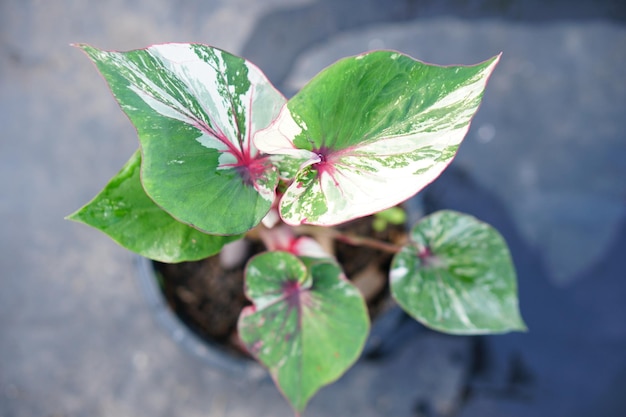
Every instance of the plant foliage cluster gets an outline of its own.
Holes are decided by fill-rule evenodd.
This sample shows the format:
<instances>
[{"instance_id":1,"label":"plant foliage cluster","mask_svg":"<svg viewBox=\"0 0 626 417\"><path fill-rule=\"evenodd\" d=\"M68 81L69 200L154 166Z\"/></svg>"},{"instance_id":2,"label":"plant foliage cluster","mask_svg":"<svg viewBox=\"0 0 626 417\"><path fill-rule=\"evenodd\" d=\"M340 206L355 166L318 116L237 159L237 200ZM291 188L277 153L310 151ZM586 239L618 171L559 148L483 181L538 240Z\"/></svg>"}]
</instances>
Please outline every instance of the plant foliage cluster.
<instances>
[{"instance_id":1,"label":"plant foliage cluster","mask_svg":"<svg viewBox=\"0 0 626 417\"><path fill-rule=\"evenodd\" d=\"M220 252L225 245L260 229L269 250L250 259L245 270L245 293L253 304L241 312L237 331L246 347L266 368L298 414L319 388L337 379L358 359L370 328L366 304L358 289L346 278L339 263L312 237L301 233L302 226L328 228L377 212L379 228L401 215L395 207L419 192L449 165L468 129L499 56L473 66L439 66L422 63L395 51L376 51L343 59L323 70L289 101L275 89L259 69L241 57L202 44L165 44L127 52L111 52L80 45L102 74L121 107L137 130L140 146L123 168L90 203L68 217L100 229L121 245L145 257L169 263L200 259ZM469 215L442 210L418 221L410 230L408 242L396 251L389 273L391 295L407 313L431 328L454 334L477 334L525 329L518 310L515 273L507 245L495 229Z\"/></svg>"}]
</instances>

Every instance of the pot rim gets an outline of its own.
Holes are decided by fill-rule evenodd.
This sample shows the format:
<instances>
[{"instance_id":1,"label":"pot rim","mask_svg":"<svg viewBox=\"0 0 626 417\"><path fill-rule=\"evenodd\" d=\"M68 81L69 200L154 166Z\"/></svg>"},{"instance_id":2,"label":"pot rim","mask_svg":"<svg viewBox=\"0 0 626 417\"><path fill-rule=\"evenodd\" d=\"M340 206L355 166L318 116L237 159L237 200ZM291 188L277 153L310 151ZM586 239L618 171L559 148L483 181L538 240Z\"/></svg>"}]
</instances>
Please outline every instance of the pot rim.
<instances>
[{"instance_id":1,"label":"pot rim","mask_svg":"<svg viewBox=\"0 0 626 417\"><path fill-rule=\"evenodd\" d=\"M152 260L141 256L135 256L135 262L138 274L140 288L160 328L173 340L192 356L200 360L211 367L221 371L241 377L246 377L253 380L260 380L267 376L268 372L264 367L254 360L236 356L217 344L201 338L190 329L169 307L164 295L158 285Z\"/></svg>"}]
</instances>

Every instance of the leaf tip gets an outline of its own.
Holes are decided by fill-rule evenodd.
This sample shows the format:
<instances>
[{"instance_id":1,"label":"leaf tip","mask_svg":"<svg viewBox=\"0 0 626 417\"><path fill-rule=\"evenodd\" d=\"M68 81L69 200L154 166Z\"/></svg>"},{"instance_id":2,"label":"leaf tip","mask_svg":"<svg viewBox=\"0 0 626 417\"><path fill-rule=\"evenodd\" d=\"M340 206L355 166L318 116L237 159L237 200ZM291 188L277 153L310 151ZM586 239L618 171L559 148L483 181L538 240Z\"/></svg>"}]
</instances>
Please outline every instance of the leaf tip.
<instances>
[{"instance_id":1,"label":"leaf tip","mask_svg":"<svg viewBox=\"0 0 626 417\"><path fill-rule=\"evenodd\" d=\"M484 62L487 63L488 72L490 75L498 64L502 56L503 52L499 52L499 53L486 61Z\"/></svg>"},{"instance_id":2,"label":"leaf tip","mask_svg":"<svg viewBox=\"0 0 626 417\"><path fill-rule=\"evenodd\" d=\"M511 330L512 331L522 332L525 333L529 331L529 329L525 322L520 318L516 326L512 327Z\"/></svg>"},{"instance_id":3,"label":"leaf tip","mask_svg":"<svg viewBox=\"0 0 626 417\"><path fill-rule=\"evenodd\" d=\"M76 211L63 217L64 220L72 221L82 223L84 222L80 216L80 212L81 210L80 209Z\"/></svg>"},{"instance_id":4,"label":"leaf tip","mask_svg":"<svg viewBox=\"0 0 626 417\"><path fill-rule=\"evenodd\" d=\"M90 45L83 43L70 43L70 46L78 49L84 53L89 57L93 59L95 53L99 51L98 49Z\"/></svg>"},{"instance_id":5,"label":"leaf tip","mask_svg":"<svg viewBox=\"0 0 626 417\"><path fill-rule=\"evenodd\" d=\"M69 46L83 50L86 50L92 48L90 45L82 43L73 43L75 42L71 43L70 42Z\"/></svg>"}]
</instances>

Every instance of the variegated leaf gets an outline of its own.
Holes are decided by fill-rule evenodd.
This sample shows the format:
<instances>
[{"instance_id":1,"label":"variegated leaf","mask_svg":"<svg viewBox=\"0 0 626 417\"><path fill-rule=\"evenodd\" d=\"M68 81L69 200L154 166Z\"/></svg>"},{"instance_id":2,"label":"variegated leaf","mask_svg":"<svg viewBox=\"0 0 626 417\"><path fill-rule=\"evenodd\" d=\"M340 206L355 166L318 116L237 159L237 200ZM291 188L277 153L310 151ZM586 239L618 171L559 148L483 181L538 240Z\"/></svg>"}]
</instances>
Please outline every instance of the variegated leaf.
<instances>
[{"instance_id":1,"label":"variegated leaf","mask_svg":"<svg viewBox=\"0 0 626 417\"><path fill-rule=\"evenodd\" d=\"M506 242L495 229L471 216L446 210L434 213L418 222L410 234L411 241L394 257L390 271L391 291L400 306L412 316L427 326L445 332L459 334L482 334L526 329L519 312L515 271Z\"/></svg>"},{"instance_id":2,"label":"variegated leaf","mask_svg":"<svg viewBox=\"0 0 626 417\"><path fill-rule=\"evenodd\" d=\"M120 171L92 201L68 217L68 219L84 223L100 230L108 235L121 246L148 258L164 262L178 262L201 259L215 254L220 251L224 244L237 239L242 236L220 236L208 235L177 221L155 204L146 194L141 185L140 178L140 154L138 150Z\"/></svg>"},{"instance_id":3,"label":"variegated leaf","mask_svg":"<svg viewBox=\"0 0 626 417\"><path fill-rule=\"evenodd\" d=\"M292 159L291 166L298 164L300 169L281 200L280 213L286 223L294 225L305 223L320 225L333 225L377 212L402 202L415 194L437 177L451 161L467 131L481 100L488 78L498 61L499 55L478 65L446 67L425 64L400 53L389 51L378 51L341 60L320 73L287 103L274 123L254 137L257 148L269 154L286 155Z\"/></svg>"},{"instance_id":4,"label":"variegated leaf","mask_svg":"<svg viewBox=\"0 0 626 417\"><path fill-rule=\"evenodd\" d=\"M236 234L244 232L258 224L268 211L274 199L277 174L267 159L254 147L251 138L260 129L267 127L286 100L270 83L258 68L241 58L212 47L198 44L163 44L140 50L125 52L102 51L86 45L80 46L96 64L123 109L137 129L142 151L142 182L147 193L155 202L174 217L208 233L219 234Z\"/></svg>"},{"instance_id":5,"label":"variegated leaf","mask_svg":"<svg viewBox=\"0 0 626 417\"><path fill-rule=\"evenodd\" d=\"M369 331L369 319L365 302L358 290L344 276L338 265L329 259L317 258L299 258L289 252L267 252L252 259L246 269L246 294L254 304L243 311L238 324L240 337L252 354L267 367L276 383L296 411L300 413L318 389L340 377L358 359Z\"/></svg>"}]
</instances>

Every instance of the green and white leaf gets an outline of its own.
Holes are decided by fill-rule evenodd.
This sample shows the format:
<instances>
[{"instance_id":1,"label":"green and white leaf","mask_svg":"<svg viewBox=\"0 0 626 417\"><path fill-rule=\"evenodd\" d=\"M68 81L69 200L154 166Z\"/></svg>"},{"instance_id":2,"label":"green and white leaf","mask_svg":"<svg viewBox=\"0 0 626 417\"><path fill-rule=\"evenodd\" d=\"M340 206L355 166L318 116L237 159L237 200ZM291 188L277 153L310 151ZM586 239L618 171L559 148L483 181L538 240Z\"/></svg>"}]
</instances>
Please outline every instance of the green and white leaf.
<instances>
[{"instance_id":1,"label":"green and white leaf","mask_svg":"<svg viewBox=\"0 0 626 417\"><path fill-rule=\"evenodd\" d=\"M471 216L447 210L437 212L421 220L411 231L410 242L394 257L390 272L391 294L405 311L423 324L440 331L457 334L478 334L527 330L521 318L518 305L516 275L507 244L499 233L491 226Z\"/></svg>"},{"instance_id":2,"label":"green and white leaf","mask_svg":"<svg viewBox=\"0 0 626 417\"><path fill-rule=\"evenodd\" d=\"M216 236L206 234L178 221L157 206L145 193L140 183L140 169L141 157L138 150L120 171L92 201L68 217L68 219L84 223L100 230L108 235L120 245L147 258L170 263L201 259L218 253L224 244L237 239L242 236Z\"/></svg>"},{"instance_id":3,"label":"green and white leaf","mask_svg":"<svg viewBox=\"0 0 626 417\"><path fill-rule=\"evenodd\" d=\"M254 304L243 311L239 321L239 335L251 353L268 368L275 382L296 411L300 413L317 390L340 377L358 358L369 332L369 319L365 302L357 288L346 280L337 264L327 259L299 258L287 252L267 252L252 259L246 269L246 294Z\"/></svg>"},{"instance_id":4,"label":"green and white leaf","mask_svg":"<svg viewBox=\"0 0 626 417\"><path fill-rule=\"evenodd\" d=\"M274 199L277 175L267 158L259 154L251 139L257 131L268 126L277 115L285 100L258 68L241 58L215 48L198 44L175 44L171 43L127 52L102 51L86 45L80 46L95 63L109 85L116 99L137 129L142 151L142 182L147 193L156 203L180 221L190 224L208 233L219 234L234 234L243 233L258 224L268 211Z\"/></svg>"},{"instance_id":5,"label":"green and white leaf","mask_svg":"<svg viewBox=\"0 0 626 417\"><path fill-rule=\"evenodd\" d=\"M281 200L280 212L285 222L294 225L302 224L331 225L374 213L403 202L436 178L452 160L478 108L488 79L499 59L499 55L478 65L445 67L422 63L400 53L389 51L378 51L341 60L321 72L287 103L274 123L254 137L257 147L264 153L286 155L301 167Z\"/></svg>"}]
</instances>

